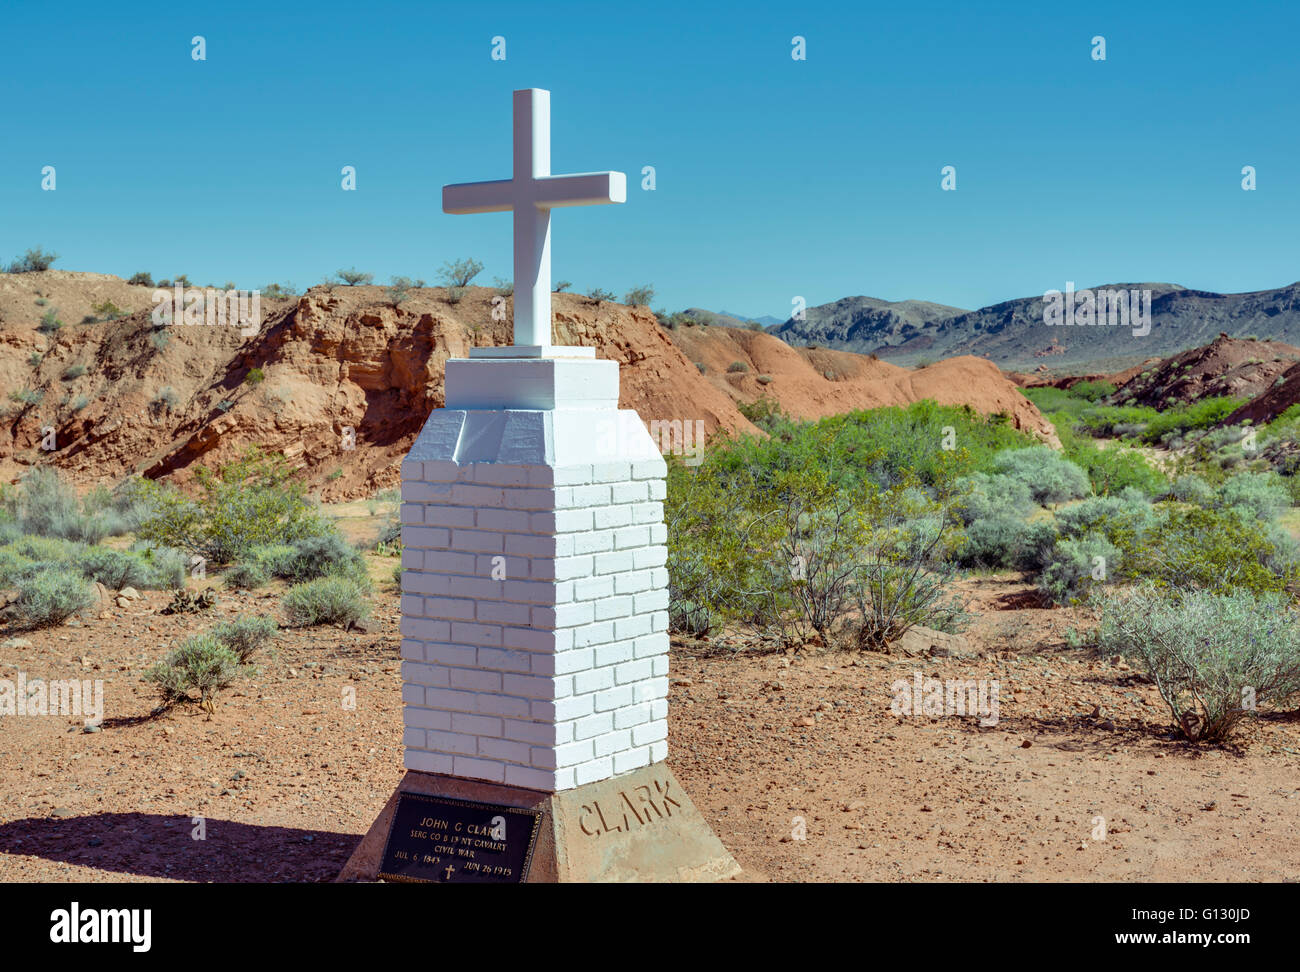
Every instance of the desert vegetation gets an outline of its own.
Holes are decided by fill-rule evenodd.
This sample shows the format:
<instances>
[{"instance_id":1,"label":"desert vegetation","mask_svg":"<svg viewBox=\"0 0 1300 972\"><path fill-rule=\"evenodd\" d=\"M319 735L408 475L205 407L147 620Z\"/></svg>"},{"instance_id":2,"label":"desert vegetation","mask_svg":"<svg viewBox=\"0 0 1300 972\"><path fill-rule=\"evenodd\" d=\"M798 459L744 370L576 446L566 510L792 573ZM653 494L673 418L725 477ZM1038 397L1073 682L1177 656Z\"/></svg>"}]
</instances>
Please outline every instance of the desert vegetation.
<instances>
[{"instance_id":1,"label":"desert vegetation","mask_svg":"<svg viewBox=\"0 0 1300 972\"><path fill-rule=\"evenodd\" d=\"M1087 382L1072 389L1030 389L1030 395L1053 420L1064 447L1059 452L1010 427L1002 418L927 402L800 423L784 417L776 403L763 398L743 411L766 435L715 439L698 466L671 459L666 503L671 626L694 636L748 628L774 647L828 646L845 650L881 650L914 626L959 633L968 621L963 605L950 594L954 578L1011 570L1033 579L1043 603L1084 607L1095 624L1078 642L1099 655L1121 655L1139 662L1169 707L1172 727L1190 740L1222 740L1263 701L1281 705L1299 688L1300 650L1294 599L1300 548L1284 526L1295 497L1293 469L1273 459L1267 444L1295 441L1300 418L1289 413L1255 433L1256 454L1238 454L1249 429L1221 425L1236 403L1212 399L1162 411L1106 404L1113 387Z\"/></svg>"}]
</instances>

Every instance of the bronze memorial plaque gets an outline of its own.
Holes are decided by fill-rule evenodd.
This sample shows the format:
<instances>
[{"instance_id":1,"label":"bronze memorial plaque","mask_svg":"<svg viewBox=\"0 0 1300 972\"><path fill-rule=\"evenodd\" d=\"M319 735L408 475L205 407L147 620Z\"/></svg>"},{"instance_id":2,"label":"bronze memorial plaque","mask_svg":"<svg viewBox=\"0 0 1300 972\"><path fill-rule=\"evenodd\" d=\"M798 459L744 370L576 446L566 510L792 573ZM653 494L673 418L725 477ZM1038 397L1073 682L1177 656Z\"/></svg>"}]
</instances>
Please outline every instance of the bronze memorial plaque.
<instances>
[{"instance_id":1,"label":"bronze memorial plaque","mask_svg":"<svg viewBox=\"0 0 1300 972\"><path fill-rule=\"evenodd\" d=\"M382 879L401 882L466 883L521 883L526 879L541 818L541 811L402 792L399 793L378 876Z\"/></svg>"}]
</instances>

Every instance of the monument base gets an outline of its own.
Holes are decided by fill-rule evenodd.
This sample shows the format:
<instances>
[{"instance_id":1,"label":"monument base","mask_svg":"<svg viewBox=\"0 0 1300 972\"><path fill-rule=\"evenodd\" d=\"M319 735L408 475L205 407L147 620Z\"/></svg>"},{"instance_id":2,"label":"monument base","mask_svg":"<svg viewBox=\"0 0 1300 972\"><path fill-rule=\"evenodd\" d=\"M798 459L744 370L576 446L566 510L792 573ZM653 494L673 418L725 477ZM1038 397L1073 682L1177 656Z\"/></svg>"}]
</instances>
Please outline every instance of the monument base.
<instances>
[{"instance_id":1,"label":"monument base","mask_svg":"<svg viewBox=\"0 0 1300 972\"><path fill-rule=\"evenodd\" d=\"M340 882L379 881L399 796L408 794L529 811L540 814L525 879L528 883L649 882L711 882L735 876L742 871L679 785L663 761L622 775L553 793L409 770L338 876Z\"/></svg>"}]
</instances>

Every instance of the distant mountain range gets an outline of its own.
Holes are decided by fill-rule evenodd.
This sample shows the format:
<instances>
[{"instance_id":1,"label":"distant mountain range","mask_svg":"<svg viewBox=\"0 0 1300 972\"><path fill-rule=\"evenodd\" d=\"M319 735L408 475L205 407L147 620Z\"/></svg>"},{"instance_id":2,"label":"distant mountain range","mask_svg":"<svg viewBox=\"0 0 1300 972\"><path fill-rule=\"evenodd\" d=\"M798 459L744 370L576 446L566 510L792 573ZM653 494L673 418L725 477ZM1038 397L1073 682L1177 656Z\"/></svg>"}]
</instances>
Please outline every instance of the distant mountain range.
<instances>
[{"instance_id":1,"label":"distant mountain range","mask_svg":"<svg viewBox=\"0 0 1300 972\"><path fill-rule=\"evenodd\" d=\"M1212 342L1219 334L1300 343L1300 282L1273 290L1236 294L1223 294L1189 289L1169 283L1110 284L1068 292L1045 302L1043 295L1015 299L971 311L923 301L891 302L868 297L851 297L807 309L804 321L790 319L767 330L794 346L815 343L834 348L874 354L901 364L965 354L987 357L1004 368L1025 370L1044 365L1052 368L1092 366L1123 367L1149 357L1167 355ZM1127 324L1085 324L1090 316L1096 319L1100 291L1107 291L1111 320L1121 320L1121 309L1115 302L1121 294L1128 312L1130 293L1138 301ZM1045 323L1055 313L1059 324ZM1067 302L1072 313L1061 314Z\"/></svg>"}]
</instances>

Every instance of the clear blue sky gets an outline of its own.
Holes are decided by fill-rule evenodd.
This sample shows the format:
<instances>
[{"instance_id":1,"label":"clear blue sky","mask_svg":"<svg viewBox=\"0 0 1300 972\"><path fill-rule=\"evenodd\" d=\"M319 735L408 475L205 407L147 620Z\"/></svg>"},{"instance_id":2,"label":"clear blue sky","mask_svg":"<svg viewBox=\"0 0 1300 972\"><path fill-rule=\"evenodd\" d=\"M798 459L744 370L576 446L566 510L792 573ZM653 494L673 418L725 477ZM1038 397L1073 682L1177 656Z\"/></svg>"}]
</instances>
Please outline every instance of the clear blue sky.
<instances>
[{"instance_id":1,"label":"clear blue sky","mask_svg":"<svg viewBox=\"0 0 1300 972\"><path fill-rule=\"evenodd\" d=\"M1299 5L1292 3L674 3L311 3L103 3L9 0L0 15L0 259L37 244L61 253L60 268L128 274L136 271L251 287L284 280L305 288L341 267L434 279L444 260L472 255L487 263L481 281L510 276L510 217L442 215L441 184L510 176L510 90L530 86L552 89L553 172L623 169L630 176L627 205L558 211L553 222L554 273L582 290L654 284L659 307L699 306L785 318L796 294L812 305L848 295L927 299L971 308L1056 287L1159 280L1223 292L1270 288L1300 279ZM941 166L957 166L957 192L940 191ZM1242 192L1240 169L1257 166L1259 190ZM357 166L358 191L340 190L342 166ZM40 191L40 169L57 166L57 191ZM657 167L657 190L640 190L642 165ZM1091 60L1090 38L1106 36L1107 61ZM191 60L190 38L206 37L207 62ZM807 61L790 59L793 35L807 37ZM489 58L494 34L507 38L505 62Z\"/></svg>"}]
</instances>

